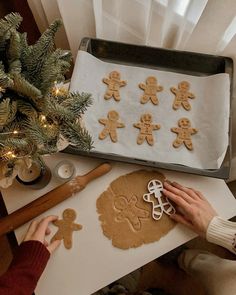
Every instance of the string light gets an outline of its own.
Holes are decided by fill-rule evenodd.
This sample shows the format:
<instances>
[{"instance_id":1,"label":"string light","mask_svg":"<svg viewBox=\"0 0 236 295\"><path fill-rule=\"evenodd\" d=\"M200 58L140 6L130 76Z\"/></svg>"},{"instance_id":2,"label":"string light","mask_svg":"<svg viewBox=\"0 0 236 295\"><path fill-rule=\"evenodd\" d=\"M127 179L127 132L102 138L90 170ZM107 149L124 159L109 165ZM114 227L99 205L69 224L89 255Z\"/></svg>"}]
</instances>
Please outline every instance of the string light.
<instances>
[{"instance_id":1,"label":"string light","mask_svg":"<svg viewBox=\"0 0 236 295\"><path fill-rule=\"evenodd\" d=\"M11 151L9 151L4 155L10 158L16 158L17 156Z\"/></svg>"}]
</instances>

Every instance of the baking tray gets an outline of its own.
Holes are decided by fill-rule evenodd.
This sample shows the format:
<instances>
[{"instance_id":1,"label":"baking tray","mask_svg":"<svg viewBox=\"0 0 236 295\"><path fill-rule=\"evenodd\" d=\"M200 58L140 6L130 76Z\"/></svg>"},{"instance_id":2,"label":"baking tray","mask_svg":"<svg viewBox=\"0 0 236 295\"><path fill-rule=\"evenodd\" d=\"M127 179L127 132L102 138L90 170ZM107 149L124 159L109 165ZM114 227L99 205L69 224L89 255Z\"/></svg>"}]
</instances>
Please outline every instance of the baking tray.
<instances>
[{"instance_id":1,"label":"baking tray","mask_svg":"<svg viewBox=\"0 0 236 295\"><path fill-rule=\"evenodd\" d=\"M232 93L233 67L233 61L230 57L211 55L192 52L172 50L165 49L146 46L141 46L92 38L83 38L80 44L79 50L85 51L91 54L97 58L104 61L120 64L134 66L149 68L159 70L168 71L198 76L207 76L222 73L228 73L230 77L230 107L229 130L229 142L226 154L223 163L219 169L199 169L177 164L149 161L109 154L100 153L92 151L88 153L81 151L75 147L70 145L63 152L93 157L138 164L154 167L194 174L224 179L228 179L230 174L231 162L231 129L232 113L231 109Z\"/></svg>"}]
</instances>

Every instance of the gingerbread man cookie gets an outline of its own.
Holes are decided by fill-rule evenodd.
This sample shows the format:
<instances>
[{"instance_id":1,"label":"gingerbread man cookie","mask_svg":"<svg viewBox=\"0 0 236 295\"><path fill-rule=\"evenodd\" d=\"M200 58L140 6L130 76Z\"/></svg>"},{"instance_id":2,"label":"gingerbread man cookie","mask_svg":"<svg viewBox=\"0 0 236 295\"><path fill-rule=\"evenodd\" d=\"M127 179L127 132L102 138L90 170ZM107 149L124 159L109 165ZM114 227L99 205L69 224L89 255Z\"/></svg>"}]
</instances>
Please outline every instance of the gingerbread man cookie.
<instances>
[{"instance_id":1,"label":"gingerbread man cookie","mask_svg":"<svg viewBox=\"0 0 236 295\"><path fill-rule=\"evenodd\" d=\"M125 81L120 79L120 73L116 71L112 71L109 75L109 78L103 78L103 82L108 85L107 88L107 90L104 96L105 99L107 100L111 98L113 96L116 101L120 101L120 95L119 91L120 87L124 86L128 83Z\"/></svg>"},{"instance_id":2,"label":"gingerbread man cookie","mask_svg":"<svg viewBox=\"0 0 236 295\"><path fill-rule=\"evenodd\" d=\"M99 135L99 139L103 140L104 139L109 135L110 135L110 137L113 142L117 142L118 139L117 136L116 128L123 128L126 126L122 123L117 121L119 120L119 115L116 111L112 110L108 112L107 117L109 119L104 119L102 118L97 121L103 125L105 125L104 129L102 131Z\"/></svg>"},{"instance_id":3,"label":"gingerbread man cookie","mask_svg":"<svg viewBox=\"0 0 236 295\"><path fill-rule=\"evenodd\" d=\"M76 219L76 212L72 209L65 209L63 213L63 219L54 221L53 224L58 227L58 231L56 233L53 237L51 241L58 240L63 240L65 248L70 249L72 246L72 235L73 231L77 231L82 229L82 225L74 223L73 221Z\"/></svg>"},{"instance_id":4,"label":"gingerbread man cookie","mask_svg":"<svg viewBox=\"0 0 236 295\"><path fill-rule=\"evenodd\" d=\"M137 231L141 229L141 220L139 219L144 219L149 217L150 216L148 211L137 207L137 203L138 199L136 196L132 196L130 200L129 201L123 196L119 196L114 202L115 210L116 208L119 212L116 216L117 221L122 221L126 220L130 223L133 228L133 229Z\"/></svg>"},{"instance_id":5,"label":"gingerbread man cookie","mask_svg":"<svg viewBox=\"0 0 236 295\"><path fill-rule=\"evenodd\" d=\"M175 110L179 109L181 105L188 111L191 110L191 106L188 100L189 98L194 100L195 96L193 93L189 92L190 85L187 81L183 81L178 84L178 89L174 87L171 87L170 89L173 94L175 94L175 99L173 105L173 109Z\"/></svg>"},{"instance_id":6,"label":"gingerbread man cookie","mask_svg":"<svg viewBox=\"0 0 236 295\"><path fill-rule=\"evenodd\" d=\"M148 113L144 114L143 114L140 119L141 122L138 123L134 123L133 126L140 129L140 132L137 139L137 144L142 144L146 138L147 143L152 146L154 144L153 133L152 135L153 130L157 130L160 129L161 126L158 124L152 124L152 115Z\"/></svg>"},{"instance_id":7,"label":"gingerbread man cookie","mask_svg":"<svg viewBox=\"0 0 236 295\"><path fill-rule=\"evenodd\" d=\"M177 148L184 143L187 149L192 150L193 150L193 146L191 138L191 135L195 134L199 131L197 129L193 128L191 128L191 123L189 119L187 118L181 118L180 120L179 118L178 124L179 128L174 128L176 127L171 128L171 131L175 133L177 133L177 137L173 144L174 147Z\"/></svg>"},{"instance_id":8,"label":"gingerbread man cookie","mask_svg":"<svg viewBox=\"0 0 236 295\"><path fill-rule=\"evenodd\" d=\"M149 76L146 80L146 84L142 83L139 84L139 87L144 90L144 93L142 97L141 98L141 103L144 104L148 102L149 100L150 99L153 104L156 105L159 103L157 96L157 92L159 92L163 90L163 87L157 84L157 80L156 77L152 76Z\"/></svg>"}]
</instances>

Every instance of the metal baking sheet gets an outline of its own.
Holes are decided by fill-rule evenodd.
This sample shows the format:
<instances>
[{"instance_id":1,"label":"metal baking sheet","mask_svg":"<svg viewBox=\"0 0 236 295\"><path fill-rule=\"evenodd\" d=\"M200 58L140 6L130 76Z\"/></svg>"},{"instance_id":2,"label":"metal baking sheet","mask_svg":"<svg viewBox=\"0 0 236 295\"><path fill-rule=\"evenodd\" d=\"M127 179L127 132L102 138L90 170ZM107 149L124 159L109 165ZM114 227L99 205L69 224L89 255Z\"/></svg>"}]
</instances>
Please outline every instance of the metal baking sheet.
<instances>
[{"instance_id":1,"label":"metal baking sheet","mask_svg":"<svg viewBox=\"0 0 236 295\"><path fill-rule=\"evenodd\" d=\"M154 69L174 72L198 76L207 76L221 73L225 73L229 74L231 83L230 96L230 100L232 97L233 62L231 58L222 56L217 56L184 51L170 50L145 46L141 46L90 38L83 38L79 49L87 52L104 61L109 62L126 65L136 66ZM129 158L121 156L95 152L85 153L72 146L67 147L63 152L88 156L93 157L126 162L166 169L201 175L225 179L229 178L231 162L231 116L230 114L229 127L229 143L224 161L219 169L198 169L182 165L142 160L133 158Z\"/></svg>"}]
</instances>

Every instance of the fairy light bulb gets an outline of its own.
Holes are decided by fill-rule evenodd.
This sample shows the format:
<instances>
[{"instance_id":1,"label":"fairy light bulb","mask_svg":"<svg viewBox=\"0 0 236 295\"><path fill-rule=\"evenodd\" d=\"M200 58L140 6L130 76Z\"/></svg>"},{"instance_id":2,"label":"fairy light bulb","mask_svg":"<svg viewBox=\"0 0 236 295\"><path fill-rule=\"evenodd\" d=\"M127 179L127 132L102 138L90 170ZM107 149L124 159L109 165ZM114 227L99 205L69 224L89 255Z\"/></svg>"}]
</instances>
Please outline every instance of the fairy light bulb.
<instances>
[{"instance_id":1,"label":"fairy light bulb","mask_svg":"<svg viewBox=\"0 0 236 295\"><path fill-rule=\"evenodd\" d=\"M41 115L40 117L41 121L45 121L46 120L46 116L45 115Z\"/></svg>"},{"instance_id":2,"label":"fairy light bulb","mask_svg":"<svg viewBox=\"0 0 236 295\"><path fill-rule=\"evenodd\" d=\"M18 132L19 131L15 130L14 129L13 134L18 134Z\"/></svg>"}]
</instances>

